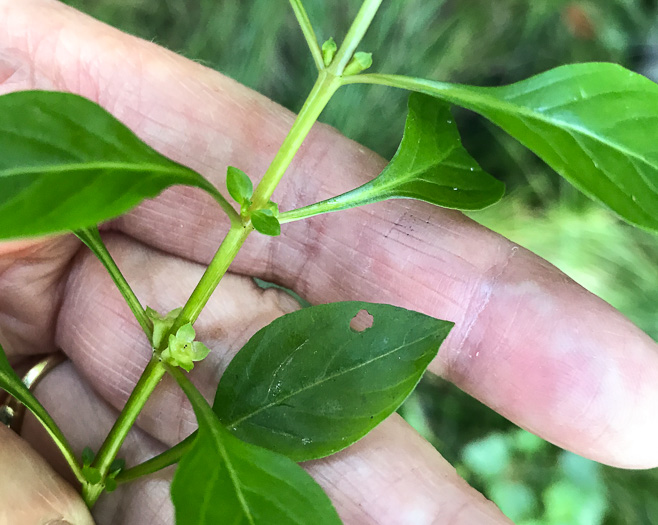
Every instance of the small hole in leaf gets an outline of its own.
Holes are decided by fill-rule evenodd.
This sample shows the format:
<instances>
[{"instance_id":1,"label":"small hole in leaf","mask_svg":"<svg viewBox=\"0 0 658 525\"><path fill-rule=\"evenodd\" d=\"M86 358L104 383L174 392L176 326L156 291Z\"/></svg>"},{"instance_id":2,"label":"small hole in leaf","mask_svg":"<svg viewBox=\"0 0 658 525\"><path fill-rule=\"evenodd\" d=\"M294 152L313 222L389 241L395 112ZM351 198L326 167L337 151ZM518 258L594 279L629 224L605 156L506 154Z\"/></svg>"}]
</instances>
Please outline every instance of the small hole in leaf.
<instances>
[{"instance_id":1,"label":"small hole in leaf","mask_svg":"<svg viewBox=\"0 0 658 525\"><path fill-rule=\"evenodd\" d=\"M372 315L365 310L360 310L352 319L349 326L352 331L358 332L362 332L372 327L374 319Z\"/></svg>"}]
</instances>

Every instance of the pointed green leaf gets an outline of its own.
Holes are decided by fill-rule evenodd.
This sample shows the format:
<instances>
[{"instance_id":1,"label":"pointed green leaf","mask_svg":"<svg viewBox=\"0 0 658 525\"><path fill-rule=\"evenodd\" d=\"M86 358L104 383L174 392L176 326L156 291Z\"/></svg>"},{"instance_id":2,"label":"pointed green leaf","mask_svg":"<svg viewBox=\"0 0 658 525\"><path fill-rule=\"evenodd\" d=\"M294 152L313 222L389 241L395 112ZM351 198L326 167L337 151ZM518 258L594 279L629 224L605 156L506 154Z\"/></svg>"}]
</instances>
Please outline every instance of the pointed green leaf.
<instances>
[{"instance_id":1,"label":"pointed green leaf","mask_svg":"<svg viewBox=\"0 0 658 525\"><path fill-rule=\"evenodd\" d=\"M278 219L274 215L272 209L262 209L254 212L251 216L251 220L254 227L260 233L271 236L278 236L281 232L281 228Z\"/></svg>"},{"instance_id":2,"label":"pointed green leaf","mask_svg":"<svg viewBox=\"0 0 658 525\"><path fill-rule=\"evenodd\" d=\"M463 147L448 104L426 95L412 94L409 99L409 110L402 141L394 157L378 177L360 187L334 198L281 214L280 223L331 211L336 211L394 198L409 198L421 200L443 207L466 210L482 209L498 201L504 193L504 184L483 171Z\"/></svg>"},{"instance_id":3,"label":"pointed green leaf","mask_svg":"<svg viewBox=\"0 0 658 525\"><path fill-rule=\"evenodd\" d=\"M227 170L227 178L226 182L229 193L235 201L242 205L248 202L251 198L253 194L253 185L249 177L241 170L230 165Z\"/></svg>"},{"instance_id":4,"label":"pointed green leaf","mask_svg":"<svg viewBox=\"0 0 658 525\"><path fill-rule=\"evenodd\" d=\"M84 477L77 460L67 440L51 416L22 381L12 368L6 356L2 347L0 345L0 388L25 405L42 425L51 437L62 453L64 457L71 467L78 480L83 481Z\"/></svg>"},{"instance_id":5,"label":"pointed green leaf","mask_svg":"<svg viewBox=\"0 0 658 525\"><path fill-rule=\"evenodd\" d=\"M0 96L0 239L28 237L82 229L125 213L145 199L154 197L171 185L183 184L200 187L215 196L225 208L227 204L215 188L199 174L164 157L142 142L134 133L95 103L74 94L36 91L23 91Z\"/></svg>"},{"instance_id":6,"label":"pointed green leaf","mask_svg":"<svg viewBox=\"0 0 658 525\"><path fill-rule=\"evenodd\" d=\"M329 499L318 484L298 465L284 456L239 440L225 429L203 397L182 373L176 370L173 374L188 397L195 411L199 425L198 434L191 448L180 460L171 488L177 525L249 524L253 525L292 524L337 525L341 522Z\"/></svg>"},{"instance_id":7,"label":"pointed green leaf","mask_svg":"<svg viewBox=\"0 0 658 525\"><path fill-rule=\"evenodd\" d=\"M451 323L393 306L360 302L342 302L309 307L283 316L255 334L231 362L220 381L213 408L223 423L239 438L284 454L299 462L329 455L354 443L397 409L414 388L451 328ZM363 309L372 316L372 327L357 332L350 327L351 320Z\"/></svg>"},{"instance_id":8,"label":"pointed green leaf","mask_svg":"<svg viewBox=\"0 0 658 525\"><path fill-rule=\"evenodd\" d=\"M82 458L83 466L87 467L90 466L93 461L95 457L95 454L91 448L87 446L83 449L82 454Z\"/></svg>"},{"instance_id":9,"label":"pointed green leaf","mask_svg":"<svg viewBox=\"0 0 658 525\"><path fill-rule=\"evenodd\" d=\"M384 84L423 92L470 109L488 118L533 151L555 170L587 195L603 203L630 223L658 232L658 85L650 80L615 64L599 63L584 63L560 67L508 86L489 88L456 85L419 79L386 75L365 75L357 80Z\"/></svg>"}]
</instances>

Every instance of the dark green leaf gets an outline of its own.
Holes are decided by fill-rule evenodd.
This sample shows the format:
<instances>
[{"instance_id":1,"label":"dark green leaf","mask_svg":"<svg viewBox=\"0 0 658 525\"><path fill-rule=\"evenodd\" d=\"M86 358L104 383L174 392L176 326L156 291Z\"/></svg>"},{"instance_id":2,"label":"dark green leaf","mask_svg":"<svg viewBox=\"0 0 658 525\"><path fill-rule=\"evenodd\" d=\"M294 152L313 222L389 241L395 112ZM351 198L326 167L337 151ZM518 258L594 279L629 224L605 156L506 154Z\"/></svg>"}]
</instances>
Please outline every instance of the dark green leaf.
<instances>
[{"instance_id":1,"label":"dark green leaf","mask_svg":"<svg viewBox=\"0 0 658 525\"><path fill-rule=\"evenodd\" d=\"M438 97L480 113L503 129L537 154L554 169L587 195L605 204L630 223L658 232L658 85L646 78L614 64L586 63L559 67L513 85L493 88L482 88L385 75L369 75L365 80L415 90Z\"/></svg>"},{"instance_id":2,"label":"dark green leaf","mask_svg":"<svg viewBox=\"0 0 658 525\"><path fill-rule=\"evenodd\" d=\"M117 487L117 483L115 479L111 478L107 478L105 481L105 492L110 493L115 491Z\"/></svg>"},{"instance_id":3,"label":"dark green leaf","mask_svg":"<svg viewBox=\"0 0 658 525\"><path fill-rule=\"evenodd\" d=\"M93 461L95 457L95 454L91 448L87 446L83 449L82 454L82 458L83 466L87 467L90 466Z\"/></svg>"},{"instance_id":4,"label":"dark green leaf","mask_svg":"<svg viewBox=\"0 0 658 525\"><path fill-rule=\"evenodd\" d=\"M462 146L459 134L448 105L433 97L413 93L409 99L409 110L402 141L394 157L378 177L356 189L331 199L282 214L281 223L330 211L336 211L393 198L410 198L426 201L443 207L467 210L481 209L498 201L504 193L504 184L483 171Z\"/></svg>"},{"instance_id":5,"label":"dark green leaf","mask_svg":"<svg viewBox=\"0 0 658 525\"><path fill-rule=\"evenodd\" d=\"M329 455L354 443L397 409L414 388L453 324L393 306L360 302L342 302L309 307L281 317L255 334L229 365L219 384L213 408L223 423L239 438L284 454L298 462ZM351 320L363 309L372 316L373 325L361 332L350 328Z\"/></svg>"},{"instance_id":6,"label":"dark green leaf","mask_svg":"<svg viewBox=\"0 0 658 525\"><path fill-rule=\"evenodd\" d=\"M102 476L99 469L88 466L83 466L82 471L86 479L90 484L94 485L100 483L102 479Z\"/></svg>"},{"instance_id":7,"label":"dark green leaf","mask_svg":"<svg viewBox=\"0 0 658 525\"><path fill-rule=\"evenodd\" d=\"M180 460L172 485L172 498L176 511L176 525L247 524L335 525L342 523L330 501L319 485L298 465L284 456L242 441L232 435L225 429L203 397L178 369L172 372L192 403L199 425L198 434L191 449Z\"/></svg>"},{"instance_id":8,"label":"dark green leaf","mask_svg":"<svg viewBox=\"0 0 658 525\"><path fill-rule=\"evenodd\" d=\"M111 464L109 468L108 475L112 477L116 477L117 474L124 469L126 464L125 459L121 458L116 458Z\"/></svg>"},{"instance_id":9,"label":"dark green leaf","mask_svg":"<svg viewBox=\"0 0 658 525\"><path fill-rule=\"evenodd\" d=\"M251 216L251 221L255 229L260 233L271 236L276 236L280 235L281 231L280 223L273 213L271 209L262 209L254 212Z\"/></svg>"},{"instance_id":10,"label":"dark green leaf","mask_svg":"<svg viewBox=\"0 0 658 525\"><path fill-rule=\"evenodd\" d=\"M249 177L241 170L230 165L227 170L227 178L226 182L229 193L235 201L242 205L247 203L253 194L253 185Z\"/></svg>"},{"instance_id":11,"label":"dark green leaf","mask_svg":"<svg viewBox=\"0 0 658 525\"><path fill-rule=\"evenodd\" d=\"M67 440L50 415L32 393L25 385L12 368L1 346L0 347L0 388L25 405L42 425L59 448L66 460L69 464L77 478L82 482L83 478L82 470L79 467L77 460Z\"/></svg>"},{"instance_id":12,"label":"dark green leaf","mask_svg":"<svg viewBox=\"0 0 658 525\"><path fill-rule=\"evenodd\" d=\"M145 144L125 126L95 103L73 94L36 91L25 91L0 96L0 238L28 237L81 229L117 216L129 210L145 199L156 196L168 186L182 184L203 188L221 201L222 197L212 185L199 174L162 156Z\"/></svg>"}]
</instances>

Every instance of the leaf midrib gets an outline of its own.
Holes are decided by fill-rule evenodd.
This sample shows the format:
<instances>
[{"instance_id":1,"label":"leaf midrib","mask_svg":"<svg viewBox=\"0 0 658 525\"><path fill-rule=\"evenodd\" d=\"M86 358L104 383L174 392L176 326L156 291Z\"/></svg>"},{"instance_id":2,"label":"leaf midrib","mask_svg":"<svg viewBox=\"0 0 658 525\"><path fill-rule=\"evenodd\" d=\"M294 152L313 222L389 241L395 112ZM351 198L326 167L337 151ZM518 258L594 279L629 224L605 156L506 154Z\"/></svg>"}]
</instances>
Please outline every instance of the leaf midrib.
<instances>
[{"instance_id":1,"label":"leaf midrib","mask_svg":"<svg viewBox=\"0 0 658 525\"><path fill-rule=\"evenodd\" d=\"M172 162L172 166L166 166L159 164L145 163L145 164L111 161L95 161L97 162L72 163L40 166L36 166L28 168L0 170L0 183L4 177L8 177L33 174L45 174L47 175L81 171L98 170L137 171L148 171L153 173L174 174L183 174L191 179L195 178L189 176L192 170Z\"/></svg>"},{"instance_id":2,"label":"leaf midrib","mask_svg":"<svg viewBox=\"0 0 658 525\"><path fill-rule=\"evenodd\" d=\"M393 354L405 348L415 344L423 340L433 337L431 334L430 336L423 336L413 341L404 344L388 352L379 355L371 359L365 361L347 369L343 369L338 372L328 375L317 381L310 383L299 389L277 398L276 401L264 405L240 418L224 424L230 428L236 427L245 421L268 409L281 404L281 403L310 389L318 386L331 380L359 369L364 366L368 365Z\"/></svg>"},{"instance_id":3,"label":"leaf midrib","mask_svg":"<svg viewBox=\"0 0 658 525\"><path fill-rule=\"evenodd\" d=\"M444 88L438 87L434 88L441 92L453 93L459 99L472 102L490 109L518 115L545 123L549 125L568 130L574 133L582 134L631 158L637 159L654 170L658 169L658 164L653 163L643 155L636 153L619 143L613 142L598 134L591 132L587 129L556 118L552 118L542 113L522 105L492 97L490 95L454 86ZM605 94L613 94L616 92L610 91ZM495 89L505 89L503 88L491 88ZM431 82L430 86L435 85ZM640 177L644 180L641 173Z\"/></svg>"}]
</instances>

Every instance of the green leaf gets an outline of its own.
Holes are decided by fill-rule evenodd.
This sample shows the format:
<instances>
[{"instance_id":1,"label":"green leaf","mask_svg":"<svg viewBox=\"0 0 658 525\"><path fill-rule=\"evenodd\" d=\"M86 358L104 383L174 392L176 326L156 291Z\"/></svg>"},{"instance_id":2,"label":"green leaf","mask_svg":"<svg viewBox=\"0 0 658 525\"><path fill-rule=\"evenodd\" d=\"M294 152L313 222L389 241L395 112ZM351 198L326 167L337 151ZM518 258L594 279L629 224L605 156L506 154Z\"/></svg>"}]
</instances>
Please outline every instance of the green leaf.
<instances>
[{"instance_id":1,"label":"green leaf","mask_svg":"<svg viewBox=\"0 0 658 525\"><path fill-rule=\"evenodd\" d=\"M263 234L271 236L276 236L280 235L281 231L280 223L273 213L272 209L261 209L255 211L251 216L251 220L252 224L257 231Z\"/></svg>"},{"instance_id":2,"label":"green leaf","mask_svg":"<svg viewBox=\"0 0 658 525\"><path fill-rule=\"evenodd\" d=\"M172 373L190 400L198 420L199 426L198 434L191 449L180 460L171 486L172 498L175 508L177 525L234 524L295 524L334 525L342 523L330 501L319 485L298 465L284 456L239 440L225 429L203 397L180 371L174 369Z\"/></svg>"},{"instance_id":3,"label":"green leaf","mask_svg":"<svg viewBox=\"0 0 658 525\"><path fill-rule=\"evenodd\" d=\"M432 97L413 93L409 99L409 109L402 141L394 157L379 176L360 187L334 198L302 208L281 214L280 221L285 222L331 211L336 211L394 198L412 198L449 208L468 210L481 209L497 202L504 193L504 184L483 171L462 146L459 134L448 105Z\"/></svg>"},{"instance_id":4,"label":"green leaf","mask_svg":"<svg viewBox=\"0 0 658 525\"><path fill-rule=\"evenodd\" d=\"M84 476L70 445L65 437L50 415L46 410L22 381L12 368L6 356L2 347L0 345L0 388L25 405L41 424L51 437L62 453L64 457L71 467L73 472L79 481L84 481Z\"/></svg>"},{"instance_id":5,"label":"green leaf","mask_svg":"<svg viewBox=\"0 0 658 525\"><path fill-rule=\"evenodd\" d=\"M83 466L82 471L86 479L89 484L95 485L101 482L102 476L99 469L93 467L87 466Z\"/></svg>"},{"instance_id":6,"label":"green leaf","mask_svg":"<svg viewBox=\"0 0 658 525\"><path fill-rule=\"evenodd\" d=\"M227 178L226 182L229 193L234 200L240 204L243 205L249 202L253 194L253 184L249 177L241 170L230 165L227 170Z\"/></svg>"},{"instance_id":7,"label":"green leaf","mask_svg":"<svg viewBox=\"0 0 658 525\"><path fill-rule=\"evenodd\" d=\"M199 187L211 193L227 211L227 204L210 182L195 172L162 156L141 141L134 133L95 103L74 94L37 91L23 91L0 96L0 228L0 239L36 236L81 229L115 217L126 212L147 198L154 197L171 185L181 184Z\"/></svg>"},{"instance_id":8,"label":"green leaf","mask_svg":"<svg viewBox=\"0 0 658 525\"><path fill-rule=\"evenodd\" d=\"M108 475L113 478L117 476L125 467L126 463L124 458L116 458L110 465Z\"/></svg>"},{"instance_id":9,"label":"green leaf","mask_svg":"<svg viewBox=\"0 0 658 525\"><path fill-rule=\"evenodd\" d=\"M360 302L341 302L310 307L282 316L255 334L230 363L219 383L213 407L223 423L239 438L284 454L299 462L330 455L354 443L397 409L414 388L451 328L451 323L393 306ZM372 316L373 326L362 331L353 330L349 324L362 309Z\"/></svg>"},{"instance_id":10,"label":"green leaf","mask_svg":"<svg viewBox=\"0 0 658 525\"><path fill-rule=\"evenodd\" d=\"M603 203L629 222L649 230L658 231L658 85L646 78L617 65L604 63L585 63L559 67L512 85L492 88L471 87L389 75L363 75L355 78L354 82L369 82L389 85L419 91L465 107L481 114L499 126L539 156L557 172L590 197Z\"/></svg>"},{"instance_id":11,"label":"green leaf","mask_svg":"<svg viewBox=\"0 0 658 525\"><path fill-rule=\"evenodd\" d=\"M82 462L84 467L86 467L90 466L93 461L95 457L95 454L91 448L87 446L83 449L82 454Z\"/></svg>"}]
</instances>

